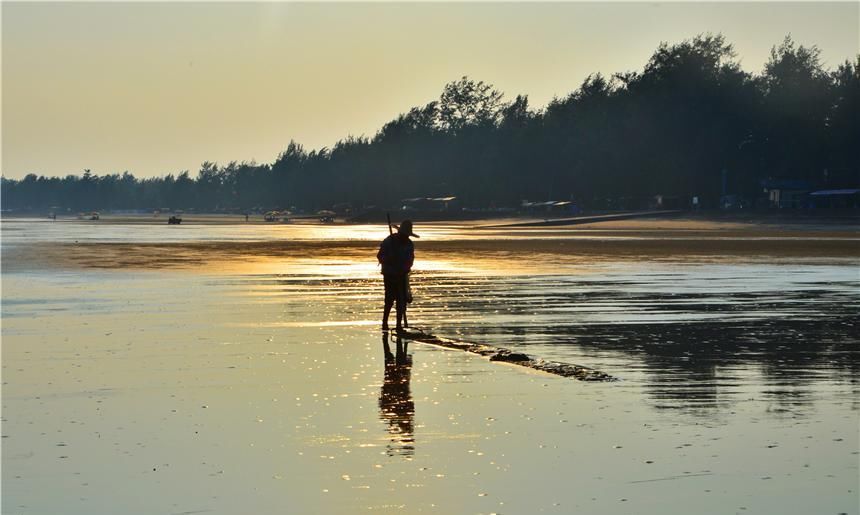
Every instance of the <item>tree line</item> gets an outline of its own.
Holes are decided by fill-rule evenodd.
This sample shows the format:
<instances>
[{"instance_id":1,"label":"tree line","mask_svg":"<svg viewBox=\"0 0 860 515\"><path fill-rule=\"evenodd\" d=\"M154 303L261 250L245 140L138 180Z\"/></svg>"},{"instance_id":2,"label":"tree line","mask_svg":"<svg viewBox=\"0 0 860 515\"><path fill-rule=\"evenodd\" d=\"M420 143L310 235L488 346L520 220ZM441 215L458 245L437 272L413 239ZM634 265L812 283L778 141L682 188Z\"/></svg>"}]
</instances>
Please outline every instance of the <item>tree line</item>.
<instances>
[{"instance_id":1,"label":"tree line","mask_svg":"<svg viewBox=\"0 0 860 515\"><path fill-rule=\"evenodd\" d=\"M586 207L601 208L616 199L661 195L680 198L699 197L703 206L715 206L723 192L751 198L761 195L763 180L786 179L805 182L814 188L860 187L860 55L829 70L822 65L818 47L799 45L789 37L773 48L761 73L743 72L733 48L722 35L703 34L676 44L661 43L641 71L590 75L575 91L534 110L524 94L509 100L492 85L465 77L446 85L438 99L403 113L384 125L373 137L346 137L329 148L307 150L293 140L271 165L252 162L203 163L194 177L187 171L154 178L135 178L130 172L97 175L88 170L61 178L29 175L20 180L2 179L3 209L149 209L158 208L216 210L284 209L315 210L348 203L358 209L369 206L395 206L402 198L456 196L465 205L474 207L513 206L524 200L573 200Z\"/></svg>"}]
</instances>

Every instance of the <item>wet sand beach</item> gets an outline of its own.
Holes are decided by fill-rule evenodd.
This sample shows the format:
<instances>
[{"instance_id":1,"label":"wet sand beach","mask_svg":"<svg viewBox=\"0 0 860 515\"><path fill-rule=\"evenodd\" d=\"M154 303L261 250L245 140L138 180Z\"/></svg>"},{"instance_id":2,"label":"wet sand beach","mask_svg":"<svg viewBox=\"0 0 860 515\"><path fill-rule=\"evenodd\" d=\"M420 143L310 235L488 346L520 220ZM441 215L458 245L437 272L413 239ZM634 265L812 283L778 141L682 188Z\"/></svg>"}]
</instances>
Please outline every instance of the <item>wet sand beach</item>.
<instances>
[{"instance_id":1,"label":"wet sand beach","mask_svg":"<svg viewBox=\"0 0 860 515\"><path fill-rule=\"evenodd\" d=\"M430 333L604 370L618 382L583 382L488 360L481 356L385 335L378 330L382 287L373 256L384 226L131 225L2 221L2 513L508 513L858 513L860 393L858 234L854 227L781 227L679 220L618 222L564 229L481 230L469 224L420 225L410 322Z\"/></svg>"}]
</instances>

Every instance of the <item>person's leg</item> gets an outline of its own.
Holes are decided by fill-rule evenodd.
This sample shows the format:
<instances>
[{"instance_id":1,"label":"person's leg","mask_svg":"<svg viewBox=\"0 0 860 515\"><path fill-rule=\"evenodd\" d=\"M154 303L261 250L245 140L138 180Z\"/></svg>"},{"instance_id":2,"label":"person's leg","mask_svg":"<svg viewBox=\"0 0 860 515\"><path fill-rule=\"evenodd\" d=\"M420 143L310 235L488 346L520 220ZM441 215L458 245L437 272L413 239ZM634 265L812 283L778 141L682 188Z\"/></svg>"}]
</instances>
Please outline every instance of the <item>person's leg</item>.
<instances>
[{"instance_id":1,"label":"person's leg","mask_svg":"<svg viewBox=\"0 0 860 515\"><path fill-rule=\"evenodd\" d=\"M404 275L402 288L403 296L403 327L408 328L409 326L407 312L409 305L412 301L410 293L409 278L409 274Z\"/></svg>"},{"instance_id":2,"label":"person's leg","mask_svg":"<svg viewBox=\"0 0 860 515\"><path fill-rule=\"evenodd\" d=\"M396 325L397 330L403 330L403 320L406 307L405 282L405 276L396 276L395 292L396 308L396 316L397 320Z\"/></svg>"},{"instance_id":3,"label":"person's leg","mask_svg":"<svg viewBox=\"0 0 860 515\"><path fill-rule=\"evenodd\" d=\"M384 306L382 326L382 330L388 330L388 320L391 309L394 303L386 301Z\"/></svg>"},{"instance_id":4,"label":"person's leg","mask_svg":"<svg viewBox=\"0 0 860 515\"><path fill-rule=\"evenodd\" d=\"M398 331L403 329L402 323L404 303L401 296L399 294L396 298L396 328Z\"/></svg>"},{"instance_id":5,"label":"person's leg","mask_svg":"<svg viewBox=\"0 0 860 515\"><path fill-rule=\"evenodd\" d=\"M388 321L390 312L395 300L394 282L392 277L388 275L384 275L384 282L385 292L383 316L382 327L383 331L388 329Z\"/></svg>"}]
</instances>

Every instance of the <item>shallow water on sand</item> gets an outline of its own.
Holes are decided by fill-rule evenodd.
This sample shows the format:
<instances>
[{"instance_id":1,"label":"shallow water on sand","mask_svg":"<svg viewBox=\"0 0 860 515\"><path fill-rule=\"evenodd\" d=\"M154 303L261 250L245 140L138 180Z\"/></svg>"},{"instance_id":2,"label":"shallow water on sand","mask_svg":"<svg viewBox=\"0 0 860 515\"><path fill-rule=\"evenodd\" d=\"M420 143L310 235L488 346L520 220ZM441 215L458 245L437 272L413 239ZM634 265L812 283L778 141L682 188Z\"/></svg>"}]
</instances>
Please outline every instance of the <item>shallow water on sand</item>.
<instances>
[{"instance_id":1,"label":"shallow water on sand","mask_svg":"<svg viewBox=\"0 0 860 515\"><path fill-rule=\"evenodd\" d=\"M90 224L3 224L3 372L2 513L353 513L362 511L417 513L572 513L858 513L859 336L860 281L855 261L839 256L723 255L648 259L562 252L535 254L526 236L524 247L433 248L432 237L469 240L469 233L452 226L424 231L419 242L410 323L430 332L600 369L621 379L612 383L583 383L489 362L479 357L412 343L398 356L396 340L386 341L393 356L387 365L378 322L381 282L370 245L350 245L301 227L292 236L324 242L307 253L255 255L254 248L214 263L206 255L160 270L112 265L105 243L169 242L176 235L165 227L112 227L108 233ZM77 241L75 262L21 261L15 248ZM237 228L187 226L187 241L220 242ZM286 229L258 227L248 241L278 241Z\"/></svg>"}]
</instances>

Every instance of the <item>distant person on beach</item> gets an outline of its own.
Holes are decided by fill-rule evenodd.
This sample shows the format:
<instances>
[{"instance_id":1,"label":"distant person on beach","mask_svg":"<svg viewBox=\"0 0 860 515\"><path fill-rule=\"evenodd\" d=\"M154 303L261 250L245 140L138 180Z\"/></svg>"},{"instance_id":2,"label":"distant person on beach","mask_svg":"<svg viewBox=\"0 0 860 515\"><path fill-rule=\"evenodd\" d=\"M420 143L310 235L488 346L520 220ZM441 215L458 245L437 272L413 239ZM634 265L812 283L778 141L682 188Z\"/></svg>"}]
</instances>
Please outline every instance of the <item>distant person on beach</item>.
<instances>
[{"instance_id":1,"label":"distant person on beach","mask_svg":"<svg viewBox=\"0 0 860 515\"><path fill-rule=\"evenodd\" d=\"M382 273L384 278L385 296L382 329L388 331L388 320L391 308L396 302L396 330L402 331L408 297L408 275L413 265L414 259L414 246L409 237L420 237L412 232L413 226L411 220L406 220L401 223L396 232L388 236L381 244L377 256L378 260L382 267Z\"/></svg>"}]
</instances>

